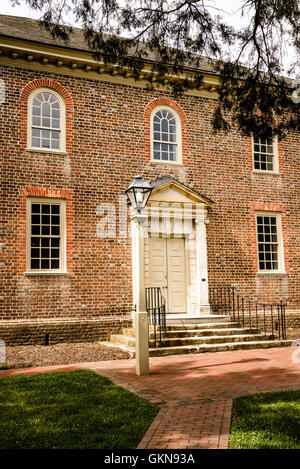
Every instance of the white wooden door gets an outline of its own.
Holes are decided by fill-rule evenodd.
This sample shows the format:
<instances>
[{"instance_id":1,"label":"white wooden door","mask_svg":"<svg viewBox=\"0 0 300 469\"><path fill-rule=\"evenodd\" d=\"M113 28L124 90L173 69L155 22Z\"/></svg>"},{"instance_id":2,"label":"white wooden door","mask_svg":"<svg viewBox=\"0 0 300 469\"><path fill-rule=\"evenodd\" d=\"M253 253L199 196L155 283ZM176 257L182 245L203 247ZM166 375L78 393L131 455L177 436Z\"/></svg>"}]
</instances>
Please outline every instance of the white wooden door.
<instances>
[{"instance_id":1,"label":"white wooden door","mask_svg":"<svg viewBox=\"0 0 300 469\"><path fill-rule=\"evenodd\" d=\"M167 274L168 306L169 313L186 313L186 294L185 255L184 238L168 238L166 243L167 247Z\"/></svg>"},{"instance_id":2,"label":"white wooden door","mask_svg":"<svg viewBox=\"0 0 300 469\"><path fill-rule=\"evenodd\" d=\"M157 287L161 287L167 302L167 312L172 313L186 313L186 279L184 238L149 238L149 286Z\"/></svg>"}]
</instances>

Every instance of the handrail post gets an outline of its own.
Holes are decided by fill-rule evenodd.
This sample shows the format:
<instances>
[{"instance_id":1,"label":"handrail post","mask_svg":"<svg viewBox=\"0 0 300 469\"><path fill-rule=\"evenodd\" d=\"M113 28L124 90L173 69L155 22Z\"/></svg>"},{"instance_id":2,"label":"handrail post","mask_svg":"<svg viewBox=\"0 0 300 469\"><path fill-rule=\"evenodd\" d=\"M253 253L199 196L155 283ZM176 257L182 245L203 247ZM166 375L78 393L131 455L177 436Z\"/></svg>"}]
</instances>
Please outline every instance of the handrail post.
<instances>
[{"instance_id":1,"label":"handrail post","mask_svg":"<svg viewBox=\"0 0 300 469\"><path fill-rule=\"evenodd\" d=\"M251 303L249 300L248 304L249 312L249 323L250 333L252 329L251 314Z\"/></svg>"},{"instance_id":2,"label":"handrail post","mask_svg":"<svg viewBox=\"0 0 300 469\"><path fill-rule=\"evenodd\" d=\"M233 313L233 321L235 321L235 298L234 291L234 287L232 287L232 297Z\"/></svg>"},{"instance_id":3,"label":"handrail post","mask_svg":"<svg viewBox=\"0 0 300 469\"><path fill-rule=\"evenodd\" d=\"M270 306L271 310L271 317L272 333L272 340L274 340L274 331L273 316L273 305Z\"/></svg>"},{"instance_id":4,"label":"handrail post","mask_svg":"<svg viewBox=\"0 0 300 469\"><path fill-rule=\"evenodd\" d=\"M243 328L245 327L245 323L244 310L244 298L242 298L242 314Z\"/></svg>"}]
</instances>

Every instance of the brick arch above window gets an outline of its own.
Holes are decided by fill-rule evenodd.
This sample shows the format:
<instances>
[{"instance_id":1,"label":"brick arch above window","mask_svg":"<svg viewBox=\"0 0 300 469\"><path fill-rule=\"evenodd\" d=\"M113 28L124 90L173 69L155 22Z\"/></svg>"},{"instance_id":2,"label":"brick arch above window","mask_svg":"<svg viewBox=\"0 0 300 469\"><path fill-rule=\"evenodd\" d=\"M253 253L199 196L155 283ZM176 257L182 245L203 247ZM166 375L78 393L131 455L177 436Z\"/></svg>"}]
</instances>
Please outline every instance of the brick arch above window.
<instances>
[{"instance_id":1,"label":"brick arch above window","mask_svg":"<svg viewBox=\"0 0 300 469\"><path fill-rule=\"evenodd\" d=\"M165 106L171 109L175 110L179 117L181 122L181 149L182 163L185 164L187 163L187 118L185 113L181 106L178 103L171 99L166 97L161 97L153 100L147 105L144 114L144 128L145 150L145 156L147 160L151 160L151 116L155 108L158 107Z\"/></svg>"},{"instance_id":2,"label":"brick arch above window","mask_svg":"<svg viewBox=\"0 0 300 469\"><path fill-rule=\"evenodd\" d=\"M52 90L58 93L63 98L65 105L65 151L71 155L72 149L72 133L73 111L73 101L71 96L67 89L59 83L50 79L36 79L36 80L29 82L23 89L20 96L21 121L20 138L20 144L21 150L25 150L27 146L28 118L28 104L30 95L39 88L43 89L48 88L50 92Z\"/></svg>"}]
</instances>

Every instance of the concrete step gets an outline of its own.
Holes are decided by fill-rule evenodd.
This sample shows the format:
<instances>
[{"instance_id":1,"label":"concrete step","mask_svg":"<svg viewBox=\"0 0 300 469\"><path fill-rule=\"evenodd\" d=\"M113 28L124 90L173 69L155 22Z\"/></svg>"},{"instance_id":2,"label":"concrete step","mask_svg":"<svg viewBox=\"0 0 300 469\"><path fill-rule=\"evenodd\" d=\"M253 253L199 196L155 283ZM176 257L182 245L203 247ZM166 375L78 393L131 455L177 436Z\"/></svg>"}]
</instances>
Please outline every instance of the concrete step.
<instances>
[{"instance_id":1,"label":"concrete step","mask_svg":"<svg viewBox=\"0 0 300 469\"><path fill-rule=\"evenodd\" d=\"M158 347L149 349L149 357L180 354L199 353L210 352L227 351L251 349L263 349L279 347L288 347L292 345L292 340L260 340L258 341L246 341L222 343L204 344L198 344L181 346L167 347ZM131 358L135 358L135 348L133 347L123 345L119 345L119 348L127 352ZM102 345L111 346L116 346L116 344L109 342L101 342Z\"/></svg>"},{"instance_id":2,"label":"concrete step","mask_svg":"<svg viewBox=\"0 0 300 469\"><path fill-rule=\"evenodd\" d=\"M257 330L242 328L236 328L214 329L208 328L210 329L198 329L168 330L166 338L172 338L179 337L177 338L191 337L195 337L218 336L226 336L237 335L244 334L242 335L253 334L259 334L261 331ZM154 333L150 333L150 338L154 338Z\"/></svg>"},{"instance_id":3,"label":"concrete step","mask_svg":"<svg viewBox=\"0 0 300 469\"><path fill-rule=\"evenodd\" d=\"M205 315L193 316L178 314L173 314L167 313L166 316L166 321L168 325L175 324L188 324L213 323L220 323L230 321L230 316L228 315Z\"/></svg>"},{"instance_id":4,"label":"concrete step","mask_svg":"<svg viewBox=\"0 0 300 469\"><path fill-rule=\"evenodd\" d=\"M238 327L238 323L234 322L227 322L225 323L218 323L190 324L180 325L176 324L172 325L167 325L166 330L168 333L172 331L185 332L190 332L194 331L195 332L203 330L230 329L236 329L243 330ZM134 337L135 333L134 328L123 328L123 334L130 337ZM155 328L150 325L150 332ZM159 331L160 327L157 327L158 332Z\"/></svg>"},{"instance_id":5,"label":"concrete step","mask_svg":"<svg viewBox=\"0 0 300 469\"><path fill-rule=\"evenodd\" d=\"M195 330L216 329L238 328L239 328L238 324L239 323L235 322L230 321L232 322L216 323L203 323L197 324L171 325L167 325L166 328L167 331L171 331L190 330Z\"/></svg>"},{"instance_id":6,"label":"concrete step","mask_svg":"<svg viewBox=\"0 0 300 469\"><path fill-rule=\"evenodd\" d=\"M240 333L237 335L223 335L201 336L198 335L194 336L180 337L176 336L172 337L163 337L161 343L161 347L170 347L183 346L203 344L212 344L236 342L256 341L265 340L271 340L273 335L269 334L266 338L264 334L246 334ZM135 338L122 335L111 335L110 341L116 345L121 345L131 347L135 347ZM155 346L153 336L150 339L150 348Z\"/></svg>"},{"instance_id":7,"label":"concrete step","mask_svg":"<svg viewBox=\"0 0 300 469\"><path fill-rule=\"evenodd\" d=\"M291 346L292 341L279 341L272 340L268 341L255 341L237 342L217 344L189 345L188 346L166 347L151 349L149 351L149 356L160 356L178 354L180 354L210 352L226 351L248 349L263 349L275 347L280 347Z\"/></svg>"}]
</instances>

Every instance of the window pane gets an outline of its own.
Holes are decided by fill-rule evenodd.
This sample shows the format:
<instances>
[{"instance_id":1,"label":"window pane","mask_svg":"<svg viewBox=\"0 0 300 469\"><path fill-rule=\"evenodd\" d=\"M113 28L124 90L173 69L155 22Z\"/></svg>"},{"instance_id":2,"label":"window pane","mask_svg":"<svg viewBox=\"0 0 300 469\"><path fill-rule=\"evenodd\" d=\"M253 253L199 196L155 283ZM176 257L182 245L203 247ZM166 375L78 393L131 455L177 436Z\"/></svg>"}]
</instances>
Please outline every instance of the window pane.
<instances>
[{"instance_id":1,"label":"window pane","mask_svg":"<svg viewBox=\"0 0 300 469\"><path fill-rule=\"evenodd\" d=\"M60 223L60 217L56 215L52 215L51 220L51 224L54 225L59 225Z\"/></svg>"},{"instance_id":2,"label":"window pane","mask_svg":"<svg viewBox=\"0 0 300 469\"><path fill-rule=\"evenodd\" d=\"M52 226L51 230L51 234L55 236L59 236L60 234L60 227L58 226Z\"/></svg>"},{"instance_id":3,"label":"window pane","mask_svg":"<svg viewBox=\"0 0 300 469\"><path fill-rule=\"evenodd\" d=\"M42 218L42 224L50 224L50 215L44 215L43 213Z\"/></svg>"},{"instance_id":4,"label":"window pane","mask_svg":"<svg viewBox=\"0 0 300 469\"><path fill-rule=\"evenodd\" d=\"M51 258L59 258L59 249L51 249Z\"/></svg>"},{"instance_id":5,"label":"window pane","mask_svg":"<svg viewBox=\"0 0 300 469\"><path fill-rule=\"evenodd\" d=\"M32 236L31 241L31 247L39 247L40 245L40 238L33 238Z\"/></svg>"},{"instance_id":6,"label":"window pane","mask_svg":"<svg viewBox=\"0 0 300 469\"><path fill-rule=\"evenodd\" d=\"M31 269L39 269L40 267L40 261L37 259L31 259Z\"/></svg>"},{"instance_id":7,"label":"window pane","mask_svg":"<svg viewBox=\"0 0 300 469\"><path fill-rule=\"evenodd\" d=\"M53 149L57 149L58 151L59 147L59 140L52 140L51 144L51 148Z\"/></svg>"},{"instance_id":8,"label":"window pane","mask_svg":"<svg viewBox=\"0 0 300 469\"><path fill-rule=\"evenodd\" d=\"M33 101L33 106L38 107L40 108L41 104L41 103L43 100L42 96L43 95L39 94L37 95L36 95Z\"/></svg>"},{"instance_id":9,"label":"window pane","mask_svg":"<svg viewBox=\"0 0 300 469\"><path fill-rule=\"evenodd\" d=\"M35 224L40 224L40 215L35 215L33 214L31 218L31 223L37 225Z\"/></svg>"},{"instance_id":10,"label":"window pane","mask_svg":"<svg viewBox=\"0 0 300 469\"><path fill-rule=\"evenodd\" d=\"M49 214L50 212L50 205L44 205L43 203L42 208L42 213L45 214Z\"/></svg>"},{"instance_id":11,"label":"window pane","mask_svg":"<svg viewBox=\"0 0 300 469\"><path fill-rule=\"evenodd\" d=\"M40 227L35 225L33 225L31 231L32 235L40 235Z\"/></svg>"},{"instance_id":12,"label":"window pane","mask_svg":"<svg viewBox=\"0 0 300 469\"><path fill-rule=\"evenodd\" d=\"M50 250L48 249L44 248L42 249L41 250L41 257L44 258L49 258Z\"/></svg>"},{"instance_id":13,"label":"window pane","mask_svg":"<svg viewBox=\"0 0 300 469\"><path fill-rule=\"evenodd\" d=\"M32 147L35 147L40 148L41 144L40 146L40 139L38 138L32 138Z\"/></svg>"},{"instance_id":14,"label":"window pane","mask_svg":"<svg viewBox=\"0 0 300 469\"><path fill-rule=\"evenodd\" d=\"M40 234L45 235L50 235L50 226L42 226L42 233Z\"/></svg>"},{"instance_id":15,"label":"window pane","mask_svg":"<svg viewBox=\"0 0 300 469\"><path fill-rule=\"evenodd\" d=\"M31 257L34 258L39 258L40 256L40 249L36 249L35 248L31 249Z\"/></svg>"},{"instance_id":16,"label":"window pane","mask_svg":"<svg viewBox=\"0 0 300 469\"><path fill-rule=\"evenodd\" d=\"M59 247L60 242L59 238L52 238L51 241L51 245L52 249L54 247Z\"/></svg>"},{"instance_id":17,"label":"window pane","mask_svg":"<svg viewBox=\"0 0 300 469\"><path fill-rule=\"evenodd\" d=\"M50 127L50 118L44 118L43 116L42 121L42 126L45 127Z\"/></svg>"},{"instance_id":18,"label":"window pane","mask_svg":"<svg viewBox=\"0 0 300 469\"><path fill-rule=\"evenodd\" d=\"M33 106L32 111L32 115L36 117L42 116L41 115L41 106L39 105L37 106Z\"/></svg>"},{"instance_id":19,"label":"window pane","mask_svg":"<svg viewBox=\"0 0 300 469\"><path fill-rule=\"evenodd\" d=\"M54 118L59 119L60 117L60 112L57 108L57 111L56 109L52 109L52 118Z\"/></svg>"},{"instance_id":20,"label":"window pane","mask_svg":"<svg viewBox=\"0 0 300 469\"><path fill-rule=\"evenodd\" d=\"M50 119L50 109L51 111L50 104L48 102L44 102L42 105L42 116L45 117L49 117Z\"/></svg>"},{"instance_id":21,"label":"window pane","mask_svg":"<svg viewBox=\"0 0 300 469\"><path fill-rule=\"evenodd\" d=\"M51 134L51 138L57 140L58 140L60 135L59 131L52 131Z\"/></svg>"},{"instance_id":22,"label":"window pane","mask_svg":"<svg viewBox=\"0 0 300 469\"><path fill-rule=\"evenodd\" d=\"M162 122L162 131L164 132L168 132L168 121L165 119L163 119Z\"/></svg>"},{"instance_id":23,"label":"window pane","mask_svg":"<svg viewBox=\"0 0 300 469\"><path fill-rule=\"evenodd\" d=\"M50 266L49 259L42 259L41 262L41 269L49 269L49 264Z\"/></svg>"},{"instance_id":24,"label":"window pane","mask_svg":"<svg viewBox=\"0 0 300 469\"><path fill-rule=\"evenodd\" d=\"M51 213L54 214L59 214L60 212L60 206L58 205L51 205Z\"/></svg>"},{"instance_id":25,"label":"window pane","mask_svg":"<svg viewBox=\"0 0 300 469\"><path fill-rule=\"evenodd\" d=\"M51 260L51 269L59 269L59 260L57 259L55 260Z\"/></svg>"}]
</instances>

